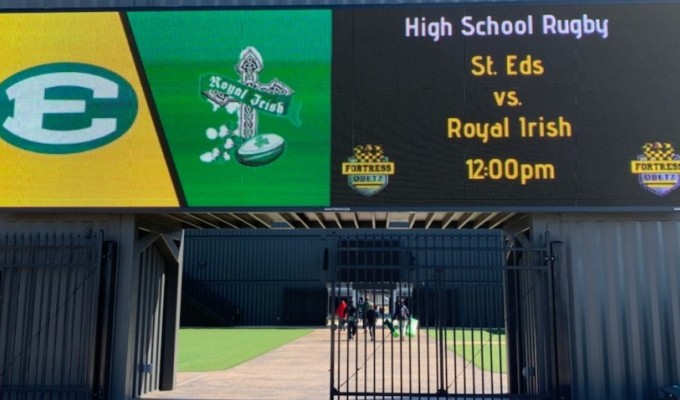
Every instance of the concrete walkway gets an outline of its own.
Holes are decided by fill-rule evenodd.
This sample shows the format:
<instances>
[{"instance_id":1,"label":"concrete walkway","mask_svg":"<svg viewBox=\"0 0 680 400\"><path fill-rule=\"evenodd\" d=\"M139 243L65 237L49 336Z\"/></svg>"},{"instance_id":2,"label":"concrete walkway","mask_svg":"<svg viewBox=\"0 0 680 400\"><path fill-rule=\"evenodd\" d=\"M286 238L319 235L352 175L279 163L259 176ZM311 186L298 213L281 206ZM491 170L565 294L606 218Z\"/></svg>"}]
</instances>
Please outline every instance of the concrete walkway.
<instances>
[{"instance_id":1,"label":"concrete walkway","mask_svg":"<svg viewBox=\"0 0 680 400\"><path fill-rule=\"evenodd\" d=\"M232 368L221 371L197 373L178 373L175 391L158 391L144 396L145 399L162 399L185 400L195 399L242 400L317 400L330 398L330 330L322 328L292 342L254 359ZM386 350L389 355L398 348L400 352L401 364L412 358L418 340L399 342L388 337L375 342L365 341L360 332L359 340L336 342L335 357L343 361L343 370L337 371L334 377L342 390L357 391L369 391L373 389L386 392L409 391L403 382L395 386L393 376L403 374L402 381L406 383L414 379L427 385L431 381L432 387L427 392L436 391L436 376L431 376L434 369L418 366L422 373L431 375L423 379L413 367L394 369L372 361L379 357L383 360ZM479 370L455 355L450 355L448 368L452 375L446 378L454 383L447 385L450 392L469 393L490 393L501 394L507 387L504 374L492 374ZM375 380L374 376L389 376L389 385ZM367 360L357 364L357 358L353 354ZM346 339L346 332L341 332L341 338ZM374 353L365 358L366 351ZM420 360L430 359L423 355Z\"/></svg>"},{"instance_id":2,"label":"concrete walkway","mask_svg":"<svg viewBox=\"0 0 680 400\"><path fill-rule=\"evenodd\" d=\"M330 376L329 368L330 352L330 333L328 329L316 329L312 333L263 355L232 368L221 371L197 373L178 373L176 390L155 392L145 396L146 399L167 399L186 400L191 399L252 400L317 400L329 398Z\"/></svg>"}]
</instances>

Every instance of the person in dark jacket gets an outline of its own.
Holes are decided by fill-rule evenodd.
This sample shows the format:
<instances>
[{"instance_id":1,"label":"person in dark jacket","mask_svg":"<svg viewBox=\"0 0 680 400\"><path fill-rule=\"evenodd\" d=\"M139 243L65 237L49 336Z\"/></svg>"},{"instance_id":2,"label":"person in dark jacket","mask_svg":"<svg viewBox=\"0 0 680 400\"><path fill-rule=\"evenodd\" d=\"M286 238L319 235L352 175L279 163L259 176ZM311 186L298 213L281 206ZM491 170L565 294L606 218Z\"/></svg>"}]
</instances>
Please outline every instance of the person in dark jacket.
<instances>
[{"instance_id":1,"label":"person in dark jacket","mask_svg":"<svg viewBox=\"0 0 680 400\"><path fill-rule=\"evenodd\" d=\"M365 323L368 330L370 336L370 340L373 341L375 336L375 329L377 318L377 307L378 306L374 305L366 311L365 316Z\"/></svg>"},{"instance_id":2,"label":"person in dark jacket","mask_svg":"<svg viewBox=\"0 0 680 400\"><path fill-rule=\"evenodd\" d=\"M352 340L356 334L357 330L357 308L354 306L353 299L350 298L345 311L344 318L347 322L348 332L348 340Z\"/></svg>"}]
</instances>

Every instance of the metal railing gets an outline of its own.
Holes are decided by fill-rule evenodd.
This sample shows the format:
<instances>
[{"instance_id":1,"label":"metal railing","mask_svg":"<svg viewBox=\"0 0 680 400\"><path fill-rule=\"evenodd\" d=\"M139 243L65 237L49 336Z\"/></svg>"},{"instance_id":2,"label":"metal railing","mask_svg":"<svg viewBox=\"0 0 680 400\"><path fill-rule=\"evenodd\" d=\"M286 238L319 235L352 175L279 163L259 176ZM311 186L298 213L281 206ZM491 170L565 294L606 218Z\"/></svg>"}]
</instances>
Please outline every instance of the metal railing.
<instances>
[{"instance_id":1,"label":"metal railing","mask_svg":"<svg viewBox=\"0 0 680 400\"><path fill-rule=\"evenodd\" d=\"M349 312L332 318L330 399L426 399L430 398L539 399L556 399L552 385L550 294L548 290L550 272L546 248L527 249L505 246L500 235L497 241L486 238L478 241L439 243L403 241L397 246L391 240L388 247L362 245L360 240L338 244L333 271L336 281L330 284L332 305L351 300L357 309L354 326ZM379 312L374 335L369 325L364 331L365 321L358 302L368 300ZM418 327L410 332L405 328L408 323L394 318L395 306L398 299L407 305L411 319L417 319ZM400 251L399 256L390 256L397 264L382 263L362 264L359 260L384 259L379 255Z\"/></svg>"}]
</instances>

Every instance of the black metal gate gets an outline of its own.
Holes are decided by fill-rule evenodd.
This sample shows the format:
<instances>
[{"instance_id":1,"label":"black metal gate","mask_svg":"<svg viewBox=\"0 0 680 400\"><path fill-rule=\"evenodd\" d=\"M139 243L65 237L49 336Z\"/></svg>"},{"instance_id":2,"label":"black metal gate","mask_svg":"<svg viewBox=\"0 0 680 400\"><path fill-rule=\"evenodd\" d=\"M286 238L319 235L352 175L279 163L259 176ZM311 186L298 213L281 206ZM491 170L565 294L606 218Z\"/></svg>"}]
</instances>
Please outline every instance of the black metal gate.
<instances>
[{"instance_id":1,"label":"black metal gate","mask_svg":"<svg viewBox=\"0 0 680 400\"><path fill-rule=\"evenodd\" d=\"M518 242L498 231L444 233L423 233L344 236L338 239L331 264L332 271L331 295L335 308L343 302L356 308L356 320L353 313L336 309L331 337L330 399L520 398L556 398L551 283L551 260L548 247L532 248L514 245ZM410 320L400 320L395 314L400 301L408 307ZM371 307L377 315L374 334L371 324Z\"/></svg>"},{"instance_id":2,"label":"black metal gate","mask_svg":"<svg viewBox=\"0 0 680 400\"><path fill-rule=\"evenodd\" d=\"M44 234L6 236L0 240L0 337L0 400L21 399L89 399L95 397L104 384L104 377L107 323L97 318L106 312L100 308L108 306L106 297L109 292L101 289L109 286L108 275L102 275L102 265L109 265L112 260L103 258L103 245L101 235L89 233L83 236Z\"/></svg>"}]
</instances>

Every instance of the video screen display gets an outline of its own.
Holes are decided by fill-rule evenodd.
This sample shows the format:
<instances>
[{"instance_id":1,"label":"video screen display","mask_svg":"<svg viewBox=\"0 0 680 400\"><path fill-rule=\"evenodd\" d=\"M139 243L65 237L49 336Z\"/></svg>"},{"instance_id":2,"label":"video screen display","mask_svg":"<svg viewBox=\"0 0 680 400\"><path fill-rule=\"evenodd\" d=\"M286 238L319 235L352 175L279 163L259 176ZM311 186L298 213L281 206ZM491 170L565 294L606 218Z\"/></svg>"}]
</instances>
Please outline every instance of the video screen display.
<instances>
[{"instance_id":1,"label":"video screen display","mask_svg":"<svg viewBox=\"0 0 680 400\"><path fill-rule=\"evenodd\" d=\"M0 108L0 207L228 209L233 208L358 209L408 209L469 208L581 210L674 210L680 206L680 55L675 44L680 34L680 3L531 5L526 4L249 10L194 10L0 14Z\"/></svg>"}]
</instances>

